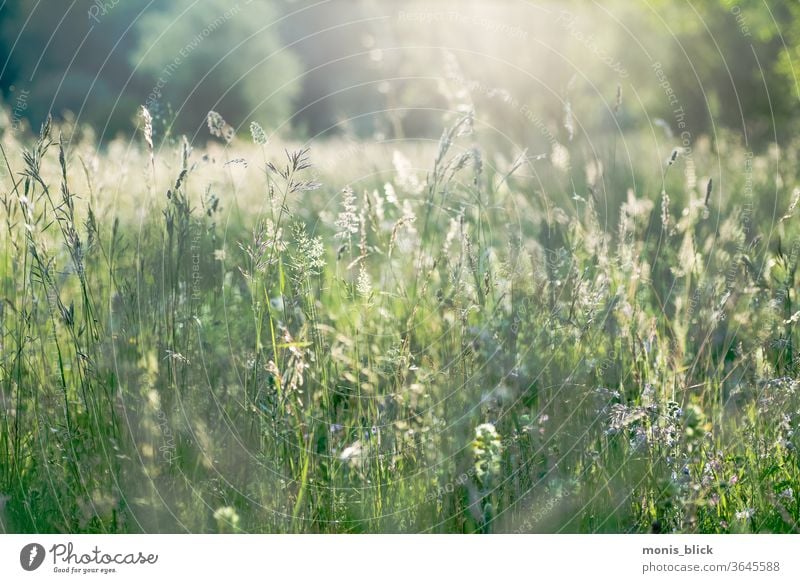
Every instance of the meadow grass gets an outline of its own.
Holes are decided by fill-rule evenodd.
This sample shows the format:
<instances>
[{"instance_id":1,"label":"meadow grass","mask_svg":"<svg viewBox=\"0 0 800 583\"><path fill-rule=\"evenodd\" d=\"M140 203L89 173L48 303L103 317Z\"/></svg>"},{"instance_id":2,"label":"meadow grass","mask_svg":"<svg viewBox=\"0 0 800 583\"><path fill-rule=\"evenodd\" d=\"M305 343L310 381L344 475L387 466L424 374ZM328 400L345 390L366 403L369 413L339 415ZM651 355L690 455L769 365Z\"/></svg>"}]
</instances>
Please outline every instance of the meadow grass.
<instances>
[{"instance_id":1,"label":"meadow grass","mask_svg":"<svg viewBox=\"0 0 800 583\"><path fill-rule=\"evenodd\" d=\"M800 516L798 447L797 264L797 148L749 153L732 136L698 140L690 155L637 134L607 147L556 143L547 157L505 153L473 131L471 114L449 119L439 142L295 145L272 142L258 125L237 136L219 115L208 117L213 142L158 140L145 113L137 143L114 141L99 151L89 130L46 123L38 137L2 135L2 209L0 413L0 526L4 532L796 532Z\"/></svg>"}]
</instances>

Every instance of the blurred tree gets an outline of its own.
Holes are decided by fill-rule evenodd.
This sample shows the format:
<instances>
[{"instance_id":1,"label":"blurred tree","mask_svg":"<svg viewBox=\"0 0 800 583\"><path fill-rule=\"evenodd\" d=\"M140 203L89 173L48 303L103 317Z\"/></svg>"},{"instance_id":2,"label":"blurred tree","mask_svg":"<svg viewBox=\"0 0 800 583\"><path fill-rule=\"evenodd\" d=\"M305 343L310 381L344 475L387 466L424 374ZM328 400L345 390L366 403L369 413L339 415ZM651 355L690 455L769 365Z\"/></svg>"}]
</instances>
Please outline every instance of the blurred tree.
<instances>
[{"instance_id":1,"label":"blurred tree","mask_svg":"<svg viewBox=\"0 0 800 583\"><path fill-rule=\"evenodd\" d=\"M8 0L0 4L0 50L0 89L5 101L12 104L22 92L27 92L27 107L24 113L36 129L49 112L58 115L67 110L74 112L80 122L91 122L99 131L113 132L129 125L138 92L149 84L139 79L131 79L127 58L136 40L131 25L143 7L143 3L107 2L104 10L93 0L78 0L68 3L27 0Z\"/></svg>"},{"instance_id":2,"label":"blurred tree","mask_svg":"<svg viewBox=\"0 0 800 583\"><path fill-rule=\"evenodd\" d=\"M208 110L217 110L235 127L253 119L270 128L290 117L292 100L298 93L300 65L293 53L282 45L276 11L269 2L246 2L232 3L225 0L175 0L158 4L160 8L148 11L135 23L139 41L129 61L137 74L144 73L154 80L148 93L141 96L141 101L151 107L168 102L175 108L177 126L198 129L204 122Z\"/></svg>"},{"instance_id":3,"label":"blurred tree","mask_svg":"<svg viewBox=\"0 0 800 583\"><path fill-rule=\"evenodd\" d=\"M792 136L798 127L796 117L798 93L797 80L789 65L792 56L795 64L800 62L800 4L795 0L719 0L707 2L674 3L667 0L655 0L637 19L646 27L650 27L655 34L641 36L650 49L668 42L670 58L664 60L664 70L697 131L711 131L711 120L718 127L728 127L742 132L752 145L777 138L780 142Z\"/></svg>"},{"instance_id":4,"label":"blurred tree","mask_svg":"<svg viewBox=\"0 0 800 583\"><path fill-rule=\"evenodd\" d=\"M284 125L311 136L345 130L357 136L437 137L443 110L474 104L480 127L493 127L509 134L497 138L540 151L554 138L564 142L564 100L569 98L579 134L599 124L640 129L643 115L662 118L676 132L680 130L674 109L652 65L658 62L682 108L692 137L726 126L744 134L754 146L777 137L781 141L795 134L800 123L795 114L800 87L794 66L800 62L800 3L796 0L652 0L648 2L563 0L548 5L523 1L449 0L398 3L385 0L320 1L316 0L137 0L75 0L67 3L42 0L0 0L0 94L10 106L25 92L25 115L36 127L48 112L76 111L81 122L89 122L106 138L120 130L129 130L138 105L146 103L161 122L174 123L181 132L201 128L208 110L217 108L234 127L253 119L272 129ZM624 87L625 103L619 116L610 114L618 83Z\"/></svg>"}]
</instances>

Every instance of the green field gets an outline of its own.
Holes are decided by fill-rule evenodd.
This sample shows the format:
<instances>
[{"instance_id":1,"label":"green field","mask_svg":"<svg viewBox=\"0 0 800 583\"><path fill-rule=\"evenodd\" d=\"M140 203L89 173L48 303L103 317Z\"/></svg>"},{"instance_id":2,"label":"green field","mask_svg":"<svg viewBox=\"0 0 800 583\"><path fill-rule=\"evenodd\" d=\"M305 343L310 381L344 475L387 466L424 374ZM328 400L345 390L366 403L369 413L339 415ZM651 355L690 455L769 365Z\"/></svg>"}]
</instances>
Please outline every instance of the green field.
<instances>
[{"instance_id":1,"label":"green field","mask_svg":"<svg viewBox=\"0 0 800 583\"><path fill-rule=\"evenodd\" d=\"M166 137L152 148L153 130L145 113L134 140L114 140L99 150L91 134L75 124L46 124L38 137L6 132L2 139L2 259L0 263L0 525L5 532L796 532L800 511L797 272L800 230L797 149L752 153L733 135L698 140L689 151L645 128L622 139L601 138L590 147L557 143L547 156L502 154L471 115L443 114L441 140L283 143L255 125L235 132L216 114L191 148L186 140Z\"/></svg>"},{"instance_id":2,"label":"green field","mask_svg":"<svg viewBox=\"0 0 800 583\"><path fill-rule=\"evenodd\" d=\"M184 0L0 0L0 533L799 533L800 508L800 2L794 0ZM26 541L27 570L45 547Z\"/></svg>"}]
</instances>

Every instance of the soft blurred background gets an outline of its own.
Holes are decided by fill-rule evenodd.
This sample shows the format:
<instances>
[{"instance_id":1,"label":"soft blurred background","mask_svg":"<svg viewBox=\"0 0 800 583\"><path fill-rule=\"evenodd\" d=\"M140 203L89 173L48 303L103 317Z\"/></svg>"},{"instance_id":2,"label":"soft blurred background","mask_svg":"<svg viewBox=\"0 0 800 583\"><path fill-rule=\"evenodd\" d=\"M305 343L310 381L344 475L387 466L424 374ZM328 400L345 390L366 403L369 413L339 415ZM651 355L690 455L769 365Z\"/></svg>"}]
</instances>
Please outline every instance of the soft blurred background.
<instances>
[{"instance_id":1,"label":"soft blurred background","mask_svg":"<svg viewBox=\"0 0 800 583\"><path fill-rule=\"evenodd\" d=\"M72 115L95 129L101 142L132 131L138 105L147 104L163 134L195 131L204 124L206 112L217 109L235 128L256 120L269 130L303 138L343 133L361 138L438 137L441 110L469 100L487 126L502 125L505 138L532 148L548 142L548 132L565 132L561 124L565 102L569 102L580 134L603 124L620 124L622 131L648 120L677 135L687 128L693 137L729 128L744 135L750 145L788 138L797 128L790 116L797 103L798 87L793 65L800 56L800 4L793 0L710 0L699 2L605 0L601 2L460 1L415 3L368 0L323 1L279 0L257 2L214 0L73 0L69 2L6 0L0 2L0 97L16 122L37 128L49 111L58 118ZM629 106L618 120L610 115L619 86ZM685 121L673 112L675 102L684 108Z\"/></svg>"},{"instance_id":2,"label":"soft blurred background","mask_svg":"<svg viewBox=\"0 0 800 583\"><path fill-rule=\"evenodd\" d=\"M502 1L0 0L0 532L800 532L800 222L800 148L794 63L800 62L800 4L795 0Z\"/></svg>"}]
</instances>

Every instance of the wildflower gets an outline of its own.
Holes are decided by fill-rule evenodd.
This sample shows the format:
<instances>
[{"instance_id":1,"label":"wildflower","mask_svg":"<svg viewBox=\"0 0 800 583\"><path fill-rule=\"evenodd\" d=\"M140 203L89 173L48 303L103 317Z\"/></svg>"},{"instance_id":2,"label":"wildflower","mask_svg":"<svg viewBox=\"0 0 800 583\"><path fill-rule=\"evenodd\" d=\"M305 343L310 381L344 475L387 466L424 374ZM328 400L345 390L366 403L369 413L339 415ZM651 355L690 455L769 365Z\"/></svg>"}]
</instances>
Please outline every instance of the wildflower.
<instances>
[{"instance_id":1,"label":"wildflower","mask_svg":"<svg viewBox=\"0 0 800 583\"><path fill-rule=\"evenodd\" d=\"M360 266L359 274L356 286L359 295L368 300L372 293L372 286L370 277L365 268L363 262Z\"/></svg>"},{"instance_id":2,"label":"wildflower","mask_svg":"<svg viewBox=\"0 0 800 583\"><path fill-rule=\"evenodd\" d=\"M335 224L337 228L336 238L349 240L352 235L359 232L359 218L357 213L356 198L354 192L349 186L342 190L343 202L343 209L339 214Z\"/></svg>"},{"instance_id":3,"label":"wildflower","mask_svg":"<svg viewBox=\"0 0 800 583\"><path fill-rule=\"evenodd\" d=\"M315 190L320 188L321 184L315 180L303 179L298 179L296 176L303 171L312 167L309 155L310 148L306 147L292 152L284 151L287 158L287 164L283 166L279 166L272 162L267 162L267 170L271 173L281 178L285 183L285 194L294 194L300 192L306 192Z\"/></svg>"},{"instance_id":4,"label":"wildflower","mask_svg":"<svg viewBox=\"0 0 800 583\"><path fill-rule=\"evenodd\" d=\"M391 183L384 183L384 194L387 201L391 204L395 206L399 206L399 201L393 186Z\"/></svg>"},{"instance_id":5,"label":"wildflower","mask_svg":"<svg viewBox=\"0 0 800 583\"><path fill-rule=\"evenodd\" d=\"M778 222L782 222L792 217L797 207L800 202L800 188L794 188L792 195L792 199L789 207L786 213L781 218Z\"/></svg>"},{"instance_id":6,"label":"wildflower","mask_svg":"<svg viewBox=\"0 0 800 583\"><path fill-rule=\"evenodd\" d=\"M735 516L737 520L746 520L752 518L755 514L755 508L745 508L744 510L736 512Z\"/></svg>"},{"instance_id":7,"label":"wildflower","mask_svg":"<svg viewBox=\"0 0 800 583\"><path fill-rule=\"evenodd\" d=\"M359 460L362 454L362 446L360 441L355 441L352 445L348 446L340 453L339 458L342 461L350 462L355 463Z\"/></svg>"},{"instance_id":8,"label":"wildflower","mask_svg":"<svg viewBox=\"0 0 800 583\"><path fill-rule=\"evenodd\" d=\"M152 154L154 148L153 141L153 118L149 111L145 106L141 106L140 111L140 116L143 121L143 128L144 138L149 150Z\"/></svg>"},{"instance_id":9,"label":"wildflower","mask_svg":"<svg viewBox=\"0 0 800 583\"><path fill-rule=\"evenodd\" d=\"M797 323L800 319L800 311L796 311L790 318L784 320L783 323L787 325Z\"/></svg>"},{"instance_id":10,"label":"wildflower","mask_svg":"<svg viewBox=\"0 0 800 583\"><path fill-rule=\"evenodd\" d=\"M250 125L250 131L253 142L259 145L265 145L269 142L266 134L264 130L257 122L253 121Z\"/></svg>"},{"instance_id":11,"label":"wildflower","mask_svg":"<svg viewBox=\"0 0 800 583\"><path fill-rule=\"evenodd\" d=\"M299 223L293 226L293 235L295 240L297 251L292 258L293 260L291 266L300 279L309 276L319 275L326 264L324 256L325 250L323 242L320 237L310 237L307 233L304 226Z\"/></svg>"},{"instance_id":12,"label":"wildflower","mask_svg":"<svg viewBox=\"0 0 800 583\"><path fill-rule=\"evenodd\" d=\"M229 144L233 139L235 135L235 131L223 118L220 114L214 111L210 111L207 116L207 123L210 133L214 136L222 139Z\"/></svg>"},{"instance_id":13,"label":"wildflower","mask_svg":"<svg viewBox=\"0 0 800 583\"><path fill-rule=\"evenodd\" d=\"M554 143L552 149L550 158L554 167L562 171L569 170L570 160L569 152L566 147L558 143Z\"/></svg>"},{"instance_id":14,"label":"wildflower","mask_svg":"<svg viewBox=\"0 0 800 583\"><path fill-rule=\"evenodd\" d=\"M389 246L390 254L395 245L398 241L398 236L400 233L400 228L403 227L405 231L405 236L401 241L401 250L408 251L416 239L417 232L413 224L417 220L410 201L406 199L403 202L402 208L403 214L401 218L397 220L392 229Z\"/></svg>"},{"instance_id":15,"label":"wildflower","mask_svg":"<svg viewBox=\"0 0 800 583\"><path fill-rule=\"evenodd\" d=\"M238 530L240 521L240 517L234 508L230 506L219 507L215 512L213 516L217 524L218 531L221 533L228 532L234 532Z\"/></svg>"},{"instance_id":16,"label":"wildflower","mask_svg":"<svg viewBox=\"0 0 800 583\"><path fill-rule=\"evenodd\" d=\"M180 353L167 349L165 351L165 356L164 360L169 359L179 362L183 363L188 364L190 363L189 359Z\"/></svg>"},{"instance_id":17,"label":"wildflower","mask_svg":"<svg viewBox=\"0 0 800 583\"><path fill-rule=\"evenodd\" d=\"M367 197L367 202L371 204L374 197L374 215L377 220L377 226L380 227L384 221L385 217L384 201L382 195L377 189L373 189L372 197Z\"/></svg>"},{"instance_id":18,"label":"wildflower","mask_svg":"<svg viewBox=\"0 0 800 583\"><path fill-rule=\"evenodd\" d=\"M686 190L694 190L697 185L697 176L694 162L692 158L688 158L684 166L684 174L686 181Z\"/></svg>"},{"instance_id":19,"label":"wildflower","mask_svg":"<svg viewBox=\"0 0 800 583\"><path fill-rule=\"evenodd\" d=\"M630 440L630 447L634 450L638 450L643 449L647 442L647 436L644 428L640 426L634 429L634 433Z\"/></svg>"},{"instance_id":20,"label":"wildflower","mask_svg":"<svg viewBox=\"0 0 800 583\"><path fill-rule=\"evenodd\" d=\"M645 409L638 407L631 407L621 404L613 404L610 409L609 433L613 434L621 430L629 427L635 423L641 421L646 415Z\"/></svg>"},{"instance_id":21,"label":"wildflower","mask_svg":"<svg viewBox=\"0 0 800 583\"><path fill-rule=\"evenodd\" d=\"M213 254L214 260L219 261L224 261L226 258L226 252L224 248L220 248L222 249L218 249L214 250Z\"/></svg>"},{"instance_id":22,"label":"wildflower","mask_svg":"<svg viewBox=\"0 0 800 583\"><path fill-rule=\"evenodd\" d=\"M665 229L669 227L670 221L670 210L669 212L670 200L669 195L664 191L662 191L661 219L662 225Z\"/></svg>"},{"instance_id":23,"label":"wildflower","mask_svg":"<svg viewBox=\"0 0 800 583\"><path fill-rule=\"evenodd\" d=\"M287 247L287 245L283 238L283 229L279 227L277 228L271 219L266 219L263 223L264 232L270 245L274 248L274 251L279 253L285 251Z\"/></svg>"},{"instance_id":24,"label":"wildflower","mask_svg":"<svg viewBox=\"0 0 800 583\"><path fill-rule=\"evenodd\" d=\"M563 125L567 132L569 142L573 140L575 131L573 114L571 104L568 99L564 104L564 121Z\"/></svg>"},{"instance_id":25,"label":"wildflower","mask_svg":"<svg viewBox=\"0 0 800 583\"><path fill-rule=\"evenodd\" d=\"M585 172L587 185L596 185L598 181L603 175L604 170L602 162L596 159L587 163L584 170Z\"/></svg>"},{"instance_id":26,"label":"wildflower","mask_svg":"<svg viewBox=\"0 0 800 583\"><path fill-rule=\"evenodd\" d=\"M399 151L395 150L393 154L393 163L395 170L397 184L405 191L412 194L419 194L422 190L424 185L417 176L410 161Z\"/></svg>"},{"instance_id":27,"label":"wildflower","mask_svg":"<svg viewBox=\"0 0 800 583\"><path fill-rule=\"evenodd\" d=\"M720 472L722 469L722 461L720 457L712 457L705 465L705 470L707 473L716 472Z\"/></svg>"},{"instance_id":28,"label":"wildflower","mask_svg":"<svg viewBox=\"0 0 800 583\"><path fill-rule=\"evenodd\" d=\"M471 445L475 463L475 469L476 475L481 482L488 481L491 477L499 472L501 459L502 445L499 435L494 425L490 423L484 423L475 428L475 437Z\"/></svg>"}]
</instances>

